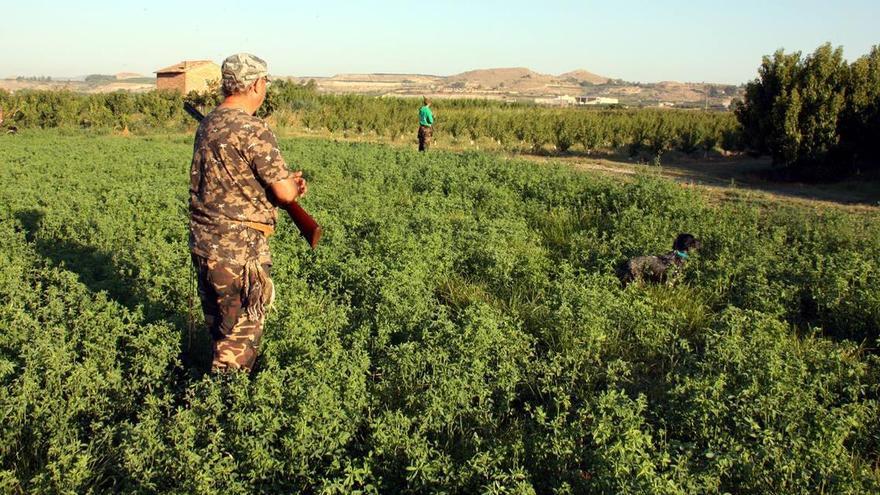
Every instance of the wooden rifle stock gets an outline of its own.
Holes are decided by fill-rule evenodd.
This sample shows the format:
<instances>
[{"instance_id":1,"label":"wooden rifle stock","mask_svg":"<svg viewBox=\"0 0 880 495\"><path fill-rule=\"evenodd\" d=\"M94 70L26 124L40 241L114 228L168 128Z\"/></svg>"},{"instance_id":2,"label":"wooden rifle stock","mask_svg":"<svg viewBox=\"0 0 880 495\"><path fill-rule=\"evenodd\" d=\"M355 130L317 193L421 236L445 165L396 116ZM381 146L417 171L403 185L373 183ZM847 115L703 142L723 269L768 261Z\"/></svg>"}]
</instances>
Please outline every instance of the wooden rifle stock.
<instances>
[{"instance_id":1,"label":"wooden rifle stock","mask_svg":"<svg viewBox=\"0 0 880 495\"><path fill-rule=\"evenodd\" d=\"M318 223L295 201L285 205L280 205L289 215L301 234L310 245L312 249L316 248L322 234L322 229ZM184 102L184 110L199 123L205 118L198 110L188 102Z\"/></svg>"},{"instance_id":2,"label":"wooden rifle stock","mask_svg":"<svg viewBox=\"0 0 880 495\"><path fill-rule=\"evenodd\" d=\"M321 237L322 233L322 229L312 217L295 201L281 206L289 215L301 234L310 245L312 249L316 248Z\"/></svg>"}]
</instances>

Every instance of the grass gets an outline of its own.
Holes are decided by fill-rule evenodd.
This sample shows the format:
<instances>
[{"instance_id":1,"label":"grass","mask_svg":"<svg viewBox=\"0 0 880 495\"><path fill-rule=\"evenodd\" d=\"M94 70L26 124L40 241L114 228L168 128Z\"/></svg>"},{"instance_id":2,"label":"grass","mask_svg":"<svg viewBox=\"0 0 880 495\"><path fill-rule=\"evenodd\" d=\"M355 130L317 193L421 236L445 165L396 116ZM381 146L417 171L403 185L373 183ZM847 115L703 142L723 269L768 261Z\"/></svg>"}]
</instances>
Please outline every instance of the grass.
<instances>
[{"instance_id":1,"label":"grass","mask_svg":"<svg viewBox=\"0 0 880 495\"><path fill-rule=\"evenodd\" d=\"M530 151L510 152L488 138L481 138L474 141L464 137L455 139L437 132L431 149L456 152L471 151L483 151L509 158L522 158L541 163L562 163L585 172L616 176L625 180L631 176L645 173L675 181L686 187L698 189L710 199L717 202L745 202L759 206L771 208L780 203L794 204L806 207L830 207L852 212L880 212L880 179L872 177L855 177L833 183L817 184L771 181L763 177L773 168L768 158L739 155L725 156L715 152L703 156L699 153L690 156L679 152L668 152L662 156L659 167L637 162L623 152L596 152L588 154L578 151L578 144L569 153L559 154L547 147L537 152ZM284 127L279 130L279 135L287 137L336 140L348 142L381 143L397 148L417 148L415 132L393 140L384 135L348 133L344 135L324 130L314 131Z\"/></svg>"}]
</instances>

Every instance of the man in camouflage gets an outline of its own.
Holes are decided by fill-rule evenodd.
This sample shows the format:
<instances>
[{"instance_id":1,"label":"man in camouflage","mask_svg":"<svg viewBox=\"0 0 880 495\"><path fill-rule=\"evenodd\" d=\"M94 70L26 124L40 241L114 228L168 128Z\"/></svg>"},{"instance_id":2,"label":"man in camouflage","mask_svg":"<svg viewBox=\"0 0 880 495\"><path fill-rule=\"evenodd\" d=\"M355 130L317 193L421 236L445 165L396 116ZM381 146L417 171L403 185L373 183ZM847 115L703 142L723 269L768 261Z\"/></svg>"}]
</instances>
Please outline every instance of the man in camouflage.
<instances>
[{"instance_id":1,"label":"man in camouflage","mask_svg":"<svg viewBox=\"0 0 880 495\"><path fill-rule=\"evenodd\" d=\"M240 370L251 371L256 359L266 313L274 300L275 290L270 276L271 258L267 238L275 230L276 206L288 205L306 193L307 185L300 172L291 172L287 167L278 148L276 138L265 122L253 115L265 99L268 80L266 62L256 56L241 53L228 57L222 64L222 86L224 101L202 121L196 134L191 170L190 201L190 250L196 270L201 303L213 342L212 371Z\"/></svg>"}]
</instances>

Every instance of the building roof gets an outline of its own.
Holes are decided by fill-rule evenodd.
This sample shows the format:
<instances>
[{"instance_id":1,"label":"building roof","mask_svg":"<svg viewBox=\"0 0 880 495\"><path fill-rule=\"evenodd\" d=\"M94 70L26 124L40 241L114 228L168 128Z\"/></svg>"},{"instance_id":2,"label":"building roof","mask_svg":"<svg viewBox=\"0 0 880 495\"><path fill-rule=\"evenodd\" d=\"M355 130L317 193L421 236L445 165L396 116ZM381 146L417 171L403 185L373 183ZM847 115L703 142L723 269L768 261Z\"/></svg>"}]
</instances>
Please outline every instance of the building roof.
<instances>
[{"instance_id":1,"label":"building roof","mask_svg":"<svg viewBox=\"0 0 880 495\"><path fill-rule=\"evenodd\" d=\"M196 60L194 61L183 61L168 67L155 71L156 74L171 73L184 73L207 64L213 64L213 62L209 60Z\"/></svg>"}]
</instances>

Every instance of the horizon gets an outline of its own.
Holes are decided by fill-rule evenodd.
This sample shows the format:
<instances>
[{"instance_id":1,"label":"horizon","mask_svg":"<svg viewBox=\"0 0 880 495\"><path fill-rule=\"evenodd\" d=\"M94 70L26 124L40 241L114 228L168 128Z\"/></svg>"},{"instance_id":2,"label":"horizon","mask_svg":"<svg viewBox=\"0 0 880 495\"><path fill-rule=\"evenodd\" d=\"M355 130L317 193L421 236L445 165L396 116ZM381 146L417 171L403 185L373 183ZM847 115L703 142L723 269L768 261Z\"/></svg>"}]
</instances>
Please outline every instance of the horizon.
<instances>
[{"instance_id":1,"label":"horizon","mask_svg":"<svg viewBox=\"0 0 880 495\"><path fill-rule=\"evenodd\" d=\"M277 74L270 72L270 76L275 77L294 78L304 80L324 78L330 78L354 75L401 76L416 76L446 78L453 77L469 72L518 69L527 70L546 76L558 77L571 72L586 71L598 76L606 77L610 80L621 80L627 83L638 84L658 84L665 83L698 84L711 84L733 86L738 86L745 83L733 83L709 81L682 81L667 79L652 81L628 81L603 74L598 74L583 68L575 68L558 73L544 73L525 66L517 66L515 67L488 67L474 68L453 74L436 74L409 72L341 72L329 75L312 75L308 74L300 75ZM94 72L74 75L28 74L19 74L4 76L0 76L0 79L13 80L18 78L29 79L48 77L54 82L78 82L89 76L114 76L118 74L131 74L137 77L153 77L154 71L147 73L140 73L128 71L113 71L115 72L101 73ZM220 65L222 61L211 61ZM185 60L191 62L197 60L191 59Z\"/></svg>"},{"instance_id":2,"label":"horizon","mask_svg":"<svg viewBox=\"0 0 880 495\"><path fill-rule=\"evenodd\" d=\"M853 61L879 43L872 20L880 16L880 4L859 0L846 1L831 9L816 0L768 4L751 0L735 5L698 4L676 1L661 5L639 1L624 10L596 2L550 1L535 9L532 3L518 0L499 6L452 1L430 6L414 6L395 0L376 6L351 5L333 0L320 6L302 2L284 3L272 0L260 8L246 7L254 22L235 24L242 9L235 0L179 5L163 0L137 7L93 0L74 5L55 5L42 0L7 7L8 28L0 32L0 43L10 48L0 65L0 78L30 77L77 78L87 75L132 72L149 78L156 70L183 60L211 60L219 64L232 52L251 52L267 60L271 74L284 77L317 78L345 74L419 74L446 77L473 70L523 67L541 74L557 75L575 70L585 70L605 77L639 83L678 82L740 85L754 79L762 57L782 48L787 52L810 53L825 42L843 47L846 60ZM231 18L236 19L229 30L221 27Z\"/></svg>"}]
</instances>

